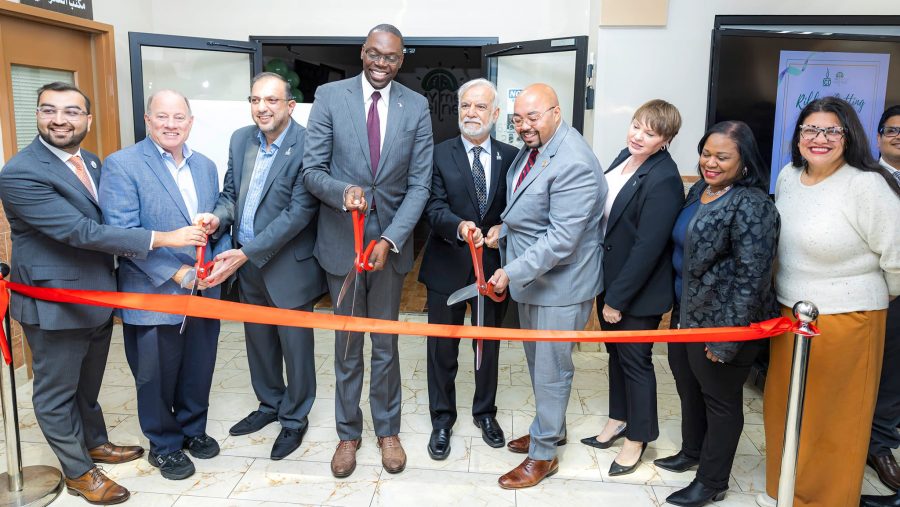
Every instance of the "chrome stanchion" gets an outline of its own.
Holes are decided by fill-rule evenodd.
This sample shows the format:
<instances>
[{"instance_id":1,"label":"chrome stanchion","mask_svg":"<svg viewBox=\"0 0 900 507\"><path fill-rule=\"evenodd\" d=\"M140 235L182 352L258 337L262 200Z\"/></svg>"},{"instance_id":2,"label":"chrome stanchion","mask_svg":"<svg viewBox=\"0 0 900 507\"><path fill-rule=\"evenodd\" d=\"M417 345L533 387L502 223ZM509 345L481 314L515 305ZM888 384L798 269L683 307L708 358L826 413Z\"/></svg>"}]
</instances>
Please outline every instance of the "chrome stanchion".
<instances>
[{"instance_id":1,"label":"chrome stanchion","mask_svg":"<svg viewBox=\"0 0 900 507\"><path fill-rule=\"evenodd\" d=\"M11 364L0 367L0 397L2 397L2 410L6 448L7 472L0 474L0 484L6 481L7 487L5 491L0 485L0 506L25 506L42 507L53 501L62 492L63 480L61 472L51 466L40 465L23 467L19 432L15 383L15 365ZM12 338L9 313L3 321L10 350L12 350ZM9 265L0 262L0 272L5 280L10 272Z\"/></svg>"},{"instance_id":2,"label":"chrome stanchion","mask_svg":"<svg viewBox=\"0 0 900 507\"><path fill-rule=\"evenodd\" d=\"M793 505L797 463L809 356L810 350L810 338L818 334L809 325L819 317L819 311L813 303L806 301L799 301L793 307L793 314L799 322L799 328L795 333L795 337L785 426L784 441L779 481L778 486L777 507L788 507Z\"/></svg>"}]
</instances>

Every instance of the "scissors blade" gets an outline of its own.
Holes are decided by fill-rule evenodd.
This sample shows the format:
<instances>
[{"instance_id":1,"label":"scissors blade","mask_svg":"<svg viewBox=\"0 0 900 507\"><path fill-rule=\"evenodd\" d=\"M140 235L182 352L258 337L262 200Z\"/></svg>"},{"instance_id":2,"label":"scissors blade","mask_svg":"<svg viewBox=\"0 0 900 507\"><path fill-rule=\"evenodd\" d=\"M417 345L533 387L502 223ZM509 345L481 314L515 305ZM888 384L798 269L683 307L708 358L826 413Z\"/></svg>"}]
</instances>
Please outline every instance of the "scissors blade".
<instances>
[{"instance_id":1,"label":"scissors blade","mask_svg":"<svg viewBox=\"0 0 900 507\"><path fill-rule=\"evenodd\" d=\"M451 306L463 301L470 299L478 295L479 293L477 288L477 284L471 284L460 289L456 291L450 295L447 301L447 306Z\"/></svg>"},{"instance_id":2,"label":"scissors blade","mask_svg":"<svg viewBox=\"0 0 900 507\"><path fill-rule=\"evenodd\" d=\"M343 283L337 299L335 303L336 307L340 306L352 282L355 288L355 283L357 272L354 266L347 275ZM355 290L354 291L355 296Z\"/></svg>"},{"instance_id":3,"label":"scissors blade","mask_svg":"<svg viewBox=\"0 0 900 507\"><path fill-rule=\"evenodd\" d=\"M355 304L357 293L358 277L354 276L353 289L353 293L351 301L351 310L350 315L351 317L355 316ZM347 333L347 338L345 342L345 349L344 360L346 361L348 355L349 345L351 337L351 333L349 330ZM355 273L355 271L351 271L351 273Z\"/></svg>"},{"instance_id":4,"label":"scissors blade","mask_svg":"<svg viewBox=\"0 0 900 507\"><path fill-rule=\"evenodd\" d=\"M484 319L483 315L484 309L484 302L485 296L479 292L477 296L476 310L477 312L476 323L477 327L484 327ZM479 370L482 362L483 350L483 339L476 339L476 363L475 367L477 372Z\"/></svg>"},{"instance_id":5,"label":"scissors blade","mask_svg":"<svg viewBox=\"0 0 900 507\"><path fill-rule=\"evenodd\" d=\"M194 296L198 288L199 279L195 278L194 282L191 289L190 296ZM179 334L184 334L186 326L187 315L185 313L180 329Z\"/></svg>"}]
</instances>

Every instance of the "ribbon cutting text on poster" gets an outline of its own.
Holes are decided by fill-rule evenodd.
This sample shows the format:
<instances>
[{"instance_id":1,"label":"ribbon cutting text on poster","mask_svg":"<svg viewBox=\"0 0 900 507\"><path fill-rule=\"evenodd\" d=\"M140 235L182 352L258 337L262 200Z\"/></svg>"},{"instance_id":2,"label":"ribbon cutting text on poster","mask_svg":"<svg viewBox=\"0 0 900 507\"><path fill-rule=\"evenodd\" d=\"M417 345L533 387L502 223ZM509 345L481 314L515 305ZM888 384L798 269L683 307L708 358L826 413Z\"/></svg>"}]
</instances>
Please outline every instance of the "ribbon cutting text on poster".
<instances>
[{"instance_id":1,"label":"ribbon cutting text on poster","mask_svg":"<svg viewBox=\"0 0 900 507\"><path fill-rule=\"evenodd\" d=\"M5 316L8 304L8 290L33 298L53 302L99 306L123 309L152 311L193 317L229 320L265 324L349 331L475 339L527 341L557 340L575 342L699 342L744 341L766 338L798 330L797 324L784 317L773 319L743 327L696 328L668 330L620 331L586 331L532 330L429 324L344 316L267 307L186 295L164 295L34 287L0 279L0 315ZM7 365L12 361L7 341L0 328L0 347Z\"/></svg>"}]
</instances>

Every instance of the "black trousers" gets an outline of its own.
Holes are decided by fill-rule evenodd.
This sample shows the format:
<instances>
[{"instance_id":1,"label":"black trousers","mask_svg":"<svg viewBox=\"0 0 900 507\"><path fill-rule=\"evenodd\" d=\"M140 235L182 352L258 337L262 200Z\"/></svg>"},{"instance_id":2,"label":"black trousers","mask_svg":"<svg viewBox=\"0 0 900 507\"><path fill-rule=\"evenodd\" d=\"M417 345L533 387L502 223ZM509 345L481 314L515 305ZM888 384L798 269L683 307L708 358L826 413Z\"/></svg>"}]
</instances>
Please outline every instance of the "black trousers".
<instances>
[{"instance_id":1,"label":"black trousers","mask_svg":"<svg viewBox=\"0 0 900 507\"><path fill-rule=\"evenodd\" d=\"M631 441L648 442L656 440L659 435L657 408L657 385L652 358L652 343L607 343L606 347L609 354L609 416L613 419L627 421L626 436ZM600 314L600 323L603 331L640 330L657 329L662 316L637 317L624 314L618 323L612 324L605 321ZM602 303L597 306L602 309Z\"/></svg>"},{"instance_id":2,"label":"black trousers","mask_svg":"<svg viewBox=\"0 0 900 507\"><path fill-rule=\"evenodd\" d=\"M896 428L900 423L900 297L889 304L886 329L884 357L871 434L869 453L876 456L883 456L891 454L891 450L900 447L900 437Z\"/></svg>"},{"instance_id":3,"label":"black trousers","mask_svg":"<svg viewBox=\"0 0 900 507\"><path fill-rule=\"evenodd\" d=\"M460 343L459 339L427 337L427 372L430 413L433 429L452 428L457 418L455 381L458 370L458 352ZM475 390L472 407L472 415L476 418L496 415L497 408L495 403L498 380L498 367L500 342L495 340L484 340L482 363L479 369L475 371ZM467 303L461 302L451 307L446 306L448 296L429 290L427 294L428 316L428 323L461 325L464 321ZM507 302L497 303L486 297L484 305L484 326L501 327ZM470 301L472 308L471 323L476 323L476 309L475 298ZM473 351L477 342L471 339Z\"/></svg>"},{"instance_id":4,"label":"black trousers","mask_svg":"<svg viewBox=\"0 0 900 507\"><path fill-rule=\"evenodd\" d=\"M700 463L696 478L708 487L719 489L727 489L735 454L744 423L743 408L743 385L748 376L752 362L760 349L756 342L746 342L735 358L727 364L713 362L707 359L704 343L669 343L669 362L676 384L681 403L682 415L682 450L688 457L699 458Z\"/></svg>"}]
</instances>

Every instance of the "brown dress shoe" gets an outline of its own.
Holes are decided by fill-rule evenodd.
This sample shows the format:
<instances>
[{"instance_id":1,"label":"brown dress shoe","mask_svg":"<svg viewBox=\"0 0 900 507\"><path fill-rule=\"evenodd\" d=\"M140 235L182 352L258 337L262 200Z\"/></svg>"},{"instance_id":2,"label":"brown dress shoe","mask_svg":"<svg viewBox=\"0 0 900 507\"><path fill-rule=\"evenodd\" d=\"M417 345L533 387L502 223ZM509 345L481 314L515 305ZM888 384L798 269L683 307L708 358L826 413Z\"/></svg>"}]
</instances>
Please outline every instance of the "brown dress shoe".
<instances>
[{"instance_id":1,"label":"brown dress shoe","mask_svg":"<svg viewBox=\"0 0 900 507\"><path fill-rule=\"evenodd\" d=\"M552 460L535 460L529 457L524 460L519 466L502 476L498 481L501 488L506 489L520 489L535 486L545 478L554 475L558 470L558 460L555 456Z\"/></svg>"},{"instance_id":2,"label":"brown dress shoe","mask_svg":"<svg viewBox=\"0 0 900 507\"><path fill-rule=\"evenodd\" d=\"M98 467L94 467L78 478L73 479L65 478L66 486L69 494L83 497L89 503L99 505L111 505L124 502L129 499L130 495L129 491L104 475Z\"/></svg>"},{"instance_id":3,"label":"brown dress shoe","mask_svg":"<svg viewBox=\"0 0 900 507\"><path fill-rule=\"evenodd\" d=\"M507 447L510 451L515 453L526 454L529 452L530 442L530 435L526 435L510 441L509 440ZM567 438L564 437L555 444L558 446L567 445Z\"/></svg>"},{"instance_id":4,"label":"brown dress shoe","mask_svg":"<svg viewBox=\"0 0 900 507\"><path fill-rule=\"evenodd\" d=\"M341 440L338 444L331 462L331 470L334 477L341 478L350 476L356 468L356 453L361 445L361 439L355 440Z\"/></svg>"},{"instance_id":5,"label":"brown dress shoe","mask_svg":"<svg viewBox=\"0 0 900 507\"><path fill-rule=\"evenodd\" d=\"M381 450L382 456L382 463L384 468L387 472L392 474L402 472L405 468L407 459L406 454L402 447L399 437L396 435L384 437L378 437L378 446Z\"/></svg>"},{"instance_id":6,"label":"brown dress shoe","mask_svg":"<svg viewBox=\"0 0 900 507\"><path fill-rule=\"evenodd\" d=\"M99 446L89 450L89 454L91 458L95 463L110 464L118 464L132 461L141 457L144 453L144 449L139 446L118 446L108 442Z\"/></svg>"},{"instance_id":7,"label":"brown dress shoe","mask_svg":"<svg viewBox=\"0 0 900 507\"><path fill-rule=\"evenodd\" d=\"M896 492L900 486L900 467L891 453L884 456L877 456L869 454L867 460L867 464L875 470L880 480L889 488Z\"/></svg>"}]
</instances>

